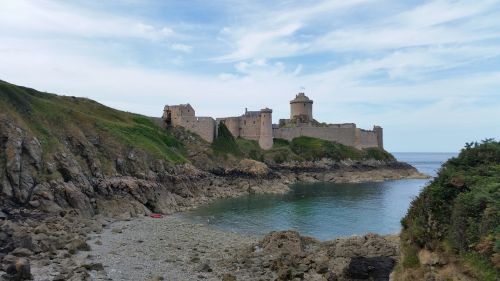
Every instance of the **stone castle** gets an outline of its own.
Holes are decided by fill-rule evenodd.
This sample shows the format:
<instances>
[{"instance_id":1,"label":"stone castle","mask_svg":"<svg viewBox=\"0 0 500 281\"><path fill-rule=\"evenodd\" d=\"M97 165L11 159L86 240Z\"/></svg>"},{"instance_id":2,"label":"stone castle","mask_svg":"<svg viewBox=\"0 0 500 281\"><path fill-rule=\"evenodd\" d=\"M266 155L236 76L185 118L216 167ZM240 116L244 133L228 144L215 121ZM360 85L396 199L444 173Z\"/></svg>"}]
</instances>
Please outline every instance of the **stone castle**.
<instances>
[{"instance_id":1,"label":"stone castle","mask_svg":"<svg viewBox=\"0 0 500 281\"><path fill-rule=\"evenodd\" d=\"M194 108L189 104L185 104L169 106L165 106L162 119L166 127L182 126L187 130L197 134L206 141L211 142L216 138L217 128L220 123L225 124L233 136L257 141L262 149L272 149L274 138L290 140L302 136L307 136L336 142L361 149L362 148L376 147L383 148L383 129L379 126L374 126L372 131L356 128L356 124L352 123L336 124L327 124L316 121L313 117L313 101L303 93L299 93L290 103L290 119L280 119L278 124L272 124L272 109L266 108L257 111L249 111L245 108L245 112L242 116L220 118L204 117L196 117Z\"/></svg>"}]
</instances>

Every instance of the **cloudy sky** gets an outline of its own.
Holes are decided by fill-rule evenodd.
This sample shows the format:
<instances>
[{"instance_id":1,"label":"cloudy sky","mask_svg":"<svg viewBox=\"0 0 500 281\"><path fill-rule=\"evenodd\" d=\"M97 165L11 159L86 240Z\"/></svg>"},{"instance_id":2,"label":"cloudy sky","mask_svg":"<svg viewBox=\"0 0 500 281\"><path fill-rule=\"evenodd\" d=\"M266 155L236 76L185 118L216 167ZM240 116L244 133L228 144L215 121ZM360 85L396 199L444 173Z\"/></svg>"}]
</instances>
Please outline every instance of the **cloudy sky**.
<instances>
[{"instance_id":1,"label":"cloudy sky","mask_svg":"<svg viewBox=\"0 0 500 281\"><path fill-rule=\"evenodd\" d=\"M467 142L492 137L500 139L500 0L430 0L426 1L372 0L320 0L232 1L228 0L112 1L89 1L1 0L0 5L0 80L60 94L89 97L109 106L152 116L160 116L165 104L191 103L199 115L216 117L240 115L246 106L250 109L272 108L274 121L289 116L289 101L303 86L307 95L314 100L314 117L318 120L332 123L355 122L359 127L369 129L376 124L384 127L386 149L390 151L457 151Z\"/></svg>"}]
</instances>

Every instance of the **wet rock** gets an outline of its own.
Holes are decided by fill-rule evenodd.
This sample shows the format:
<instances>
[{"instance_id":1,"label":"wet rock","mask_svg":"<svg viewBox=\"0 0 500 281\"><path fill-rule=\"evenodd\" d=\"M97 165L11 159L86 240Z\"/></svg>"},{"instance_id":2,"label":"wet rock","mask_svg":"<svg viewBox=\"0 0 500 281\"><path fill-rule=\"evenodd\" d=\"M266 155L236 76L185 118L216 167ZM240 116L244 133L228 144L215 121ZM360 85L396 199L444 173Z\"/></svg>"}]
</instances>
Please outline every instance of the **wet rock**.
<instances>
[{"instance_id":1,"label":"wet rock","mask_svg":"<svg viewBox=\"0 0 500 281\"><path fill-rule=\"evenodd\" d=\"M387 257L356 257L351 259L347 271L347 276L352 279L369 280L380 281L389 280L389 276L393 269L395 265L395 260L391 258Z\"/></svg>"}]
</instances>

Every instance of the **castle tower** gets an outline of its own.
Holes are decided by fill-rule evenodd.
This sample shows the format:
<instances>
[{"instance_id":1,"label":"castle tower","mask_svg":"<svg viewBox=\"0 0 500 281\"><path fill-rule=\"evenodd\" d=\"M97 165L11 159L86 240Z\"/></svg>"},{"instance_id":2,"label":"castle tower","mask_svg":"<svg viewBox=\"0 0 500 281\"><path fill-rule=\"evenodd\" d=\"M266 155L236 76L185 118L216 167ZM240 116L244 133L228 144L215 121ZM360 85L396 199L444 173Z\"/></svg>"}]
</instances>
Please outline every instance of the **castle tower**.
<instances>
[{"instance_id":1,"label":"castle tower","mask_svg":"<svg viewBox=\"0 0 500 281\"><path fill-rule=\"evenodd\" d=\"M290 101L291 113L290 119L298 121L302 123L306 123L311 121L313 120L312 113L312 109L313 101L308 98L305 94L301 92L294 97L296 98Z\"/></svg>"},{"instance_id":2,"label":"castle tower","mask_svg":"<svg viewBox=\"0 0 500 281\"><path fill-rule=\"evenodd\" d=\"M376 134L377 138L378 147L383 149L383 128L379 126L374 126L373 130Z\"/></svg>"},{"instance_id":3,"label":"castle tower","mask_svg":"<svg viewBox=\"0 0 500 281\"><path fill-rule=\"evenodd\" d=\"M272 148L273 144L272 120L272 110L268 108L264 108L266 109L261 109L260 114L260 129L259 146L263 149L267 150Z\"/></svg>"}]
</instances>

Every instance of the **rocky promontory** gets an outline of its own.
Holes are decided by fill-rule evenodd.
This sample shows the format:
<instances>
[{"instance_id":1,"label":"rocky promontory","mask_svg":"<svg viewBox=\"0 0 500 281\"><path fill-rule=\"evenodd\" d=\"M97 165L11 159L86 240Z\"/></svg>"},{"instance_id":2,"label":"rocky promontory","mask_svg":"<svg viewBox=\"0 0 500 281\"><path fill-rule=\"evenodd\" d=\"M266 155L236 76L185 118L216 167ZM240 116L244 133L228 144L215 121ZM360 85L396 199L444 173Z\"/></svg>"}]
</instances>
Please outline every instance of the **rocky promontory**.
<instances>
[{"instance_id":1,"label":"rocky promontory","mask_svg":"<svg viewBox=\"0 0 500 281\"><path fill-rule=\"evenodd\" d=\"M100 270L100 265L78 261L78 253L87 251L94 247L87 242L88 235L101 233L111 222L139 217L153 213L170 214L197 206L219 198L238 196L251 193L283 193L289 190L289 184L299 181L355 182L419 177L423 177L412 166L398 162L384 151L369 152L359 151L357 159L339 158L297 159L301 155L294 154L294 159L285 159L282 154L260 154L254 151L248 152L256 159L249 159L246 154L227 155L213 150L211 146L196 136L182 130L166 130L158 125L155 119L111 109L87 99L52 95L0 81L0 230L0 276L6 280L23 280L32 277L36 280L85 280L91 278L89 271ZM41 272L50 272L50 276L40 278L36 276ZM271 153L286 153L290 150L281 149Z\"/></svg>"}]
</instances>

